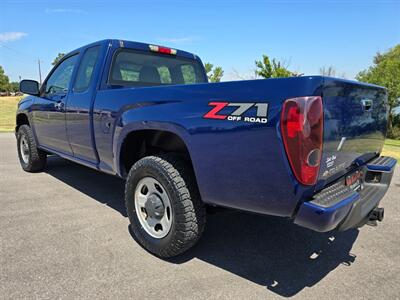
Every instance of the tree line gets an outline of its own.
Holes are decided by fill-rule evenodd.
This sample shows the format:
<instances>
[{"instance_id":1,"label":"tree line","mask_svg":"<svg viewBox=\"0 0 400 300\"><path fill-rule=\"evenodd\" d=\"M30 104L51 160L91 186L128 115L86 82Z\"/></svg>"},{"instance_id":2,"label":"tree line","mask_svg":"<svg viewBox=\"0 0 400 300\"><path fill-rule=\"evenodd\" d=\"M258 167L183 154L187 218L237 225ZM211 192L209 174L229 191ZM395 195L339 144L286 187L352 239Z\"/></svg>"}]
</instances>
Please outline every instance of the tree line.
<instances>
[{"instance_id":1,"label":"tree line","mask_svg":"<svg viewBox=\"0 0 400 300\"><path fill-rule=\"evenodd\" d=\"M19 91L19 82L10 82L9 77L6 75L4 70L2 66L0 66L0 92L5 93L15 93Z\"/></svg>"}]
</instances>

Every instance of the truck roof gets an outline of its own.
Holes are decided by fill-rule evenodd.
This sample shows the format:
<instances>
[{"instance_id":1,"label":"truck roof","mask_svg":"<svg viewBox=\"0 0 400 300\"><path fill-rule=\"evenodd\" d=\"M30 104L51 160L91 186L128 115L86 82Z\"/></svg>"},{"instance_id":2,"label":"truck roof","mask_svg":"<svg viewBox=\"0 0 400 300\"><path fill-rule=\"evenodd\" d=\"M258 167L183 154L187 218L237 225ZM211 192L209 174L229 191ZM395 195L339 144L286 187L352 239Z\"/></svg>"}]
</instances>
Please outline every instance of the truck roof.
<instances>
[{"instance_id":1,"label":"truck roof","mask_svg":"<svg viewBox=\"0 0 400 300\"><path fill-rule=\"evenodd\" d=\"M152 45L165 47L169 48L173 48L165 46L156 44L144 43L140 42L123 40L119 39L103 39L105 40L100 40L83 46L67 53L67 55L71 54L75 52L95 45L104 44L119 45L119 47L123 47L144 51L150 51L149 46ZM176 56L178 56L201 61L199 57L195 54L182 50L174 48L173 49L177 50Z\"/></svg>"},{"instance_id":2,"label":"truck roof","mask_svg":"<svg viewBox=\"0 0 400 300\"><path fill-rule=\"evenodd\" d=\"M66 56L90 47L96 45L105 45L103 44L118 45L122 48L124 47L127 48L150 52L150 45L160 46L164 47L171 48L163 45L159 45L126 40L118 39L103 39L83 46L67 53ZM319 75L305 75L300 78L319 79L326 81L340 81L368 86L375 88L387 89L384 87L373 84L346 79L327 76ZM197 60L202 63L200 58L196 54L185 51L180 49L172 48L177 51L175 56L184 57L190 59ZM286 78L269 78L272 79L288 79ZM297 78L295 77L289 77L292 78Z\"/></svg>"}]
</instances>

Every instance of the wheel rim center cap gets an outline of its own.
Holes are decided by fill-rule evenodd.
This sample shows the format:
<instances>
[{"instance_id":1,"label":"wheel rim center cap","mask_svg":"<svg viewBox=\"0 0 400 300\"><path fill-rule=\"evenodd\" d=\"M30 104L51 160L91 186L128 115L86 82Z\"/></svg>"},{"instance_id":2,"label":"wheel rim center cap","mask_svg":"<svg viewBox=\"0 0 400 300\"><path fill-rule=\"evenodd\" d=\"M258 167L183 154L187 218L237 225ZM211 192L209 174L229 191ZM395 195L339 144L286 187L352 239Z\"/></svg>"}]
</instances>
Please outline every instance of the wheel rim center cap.
<instances>
[{"instance_id":1,"label":"wheel rim center cap","mask_svg":"<svg viewBox=\"0 0 400 300\"><path fill-rule=\"evenodd\" d=\"M164 210L164 205L160 197L155 194L150 194L152 195L148 196L147 200L145 203L145 207L147 215L151 218L161 219L163 218L165 209Z\"/></svg>"}]
</instances>

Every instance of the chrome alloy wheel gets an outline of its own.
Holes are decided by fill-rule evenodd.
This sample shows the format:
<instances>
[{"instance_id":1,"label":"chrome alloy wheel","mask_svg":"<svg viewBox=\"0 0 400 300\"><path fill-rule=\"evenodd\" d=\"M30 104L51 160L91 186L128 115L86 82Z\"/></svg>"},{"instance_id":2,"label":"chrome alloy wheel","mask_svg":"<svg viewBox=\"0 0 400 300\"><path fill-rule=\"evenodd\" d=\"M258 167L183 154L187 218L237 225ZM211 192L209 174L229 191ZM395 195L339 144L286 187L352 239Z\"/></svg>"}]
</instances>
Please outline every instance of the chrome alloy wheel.
<instances>
[{"instance_id":1,"label":"chrome alloy wheel","mask_svg":"<svg viewBox=\"0 0 400 300\"><path fill-rule=\"evenodd\" d=\"M172 210L170 201L166 191L159 181L151 177L144 177L138 183L135 190L135 197L134 201L136 214L139 220L141 225L149 235L155 238L160 239L166 236L170 231L172 223Z\"/></svg>"},{"instance_id":2,"label":"chrome alloy wheel","mask_svg":"<svg viewBox=\"0 0 400 300\"><path fill-rule=\"evenodd\" d=\"M19 148L21 157L24 163L27 164L29 163L29 147L27 139L25 135L22 135L20 139L20 146Z\"/></svg>"}]
</instances>

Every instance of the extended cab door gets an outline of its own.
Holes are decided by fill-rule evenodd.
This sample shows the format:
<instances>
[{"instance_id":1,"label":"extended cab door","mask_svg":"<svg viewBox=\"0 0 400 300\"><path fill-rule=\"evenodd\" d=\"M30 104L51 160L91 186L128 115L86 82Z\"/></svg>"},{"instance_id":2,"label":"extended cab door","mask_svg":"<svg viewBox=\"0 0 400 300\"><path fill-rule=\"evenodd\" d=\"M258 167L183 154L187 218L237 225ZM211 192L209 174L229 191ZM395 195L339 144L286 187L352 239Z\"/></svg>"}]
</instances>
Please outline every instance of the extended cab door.
<instances>
[{"instance_id":1,"label":"extended cab door","mask_svg":"<svg viewBox=\"0 0 400 300\"><path fill-rule=\"evenodd\" d=\"M65 108L72 77L77 61L78 54L72 54L61 61L52 71L44 83L41 89L40 97L37 97L33 108L33 117L35 126L35 130L39 145L65 154L72 155L72 151L67 136L65 122Z\"/></svg>"},{"instance_id":2,"label":"extended cab door","mask_svg":"<svg viewBox=\"0 0 400 300\"><path fill-rule=\"evenodd\" d=\"M74 84L69 94L66 109L66 119L67 133L74 157L93 163L97 163L98 161L92 127L92 116L93 102L95 97L97 78L95 75L98 75L100 66L99 60L101 48L99 44L86 49L82 54L75 78Z\"/></svg>"}]
</instances>

